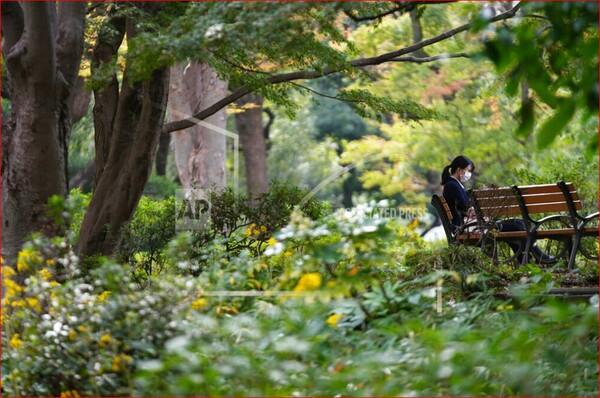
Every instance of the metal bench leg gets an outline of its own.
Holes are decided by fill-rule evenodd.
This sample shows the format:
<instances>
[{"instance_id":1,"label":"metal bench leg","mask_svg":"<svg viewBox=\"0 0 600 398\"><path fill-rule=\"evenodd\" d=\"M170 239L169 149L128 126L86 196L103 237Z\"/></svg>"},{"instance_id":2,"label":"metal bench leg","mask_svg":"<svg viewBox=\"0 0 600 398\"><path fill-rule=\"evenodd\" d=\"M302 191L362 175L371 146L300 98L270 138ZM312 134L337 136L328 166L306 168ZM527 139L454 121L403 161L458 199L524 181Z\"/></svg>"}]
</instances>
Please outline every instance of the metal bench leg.
<instances>
[{"instance_id":1,"label":"metal bench leg","mask_svg":"<svg viewBox=\"0 0 600 398\"><path fill-rule=\"evenodd\" d=\"M526 240L526 244L524 250L523 248L521 265L525 265L528 264L529 260L529 253L531 249L533 246L533 239L529 237Z\"/></svg>"},{"instance_id":2,"label":"metal bench leg","mask_svg":"<svg viewBox=\"0 0 600 398\"><path fill-rule=\"evenodd\" d=\"M578 251L581 240L582 235L582 231L577 231L573 244L568 264L568 269L571 270L575 264L575 260L577 252Z\"/></svg>"}]
</instances>

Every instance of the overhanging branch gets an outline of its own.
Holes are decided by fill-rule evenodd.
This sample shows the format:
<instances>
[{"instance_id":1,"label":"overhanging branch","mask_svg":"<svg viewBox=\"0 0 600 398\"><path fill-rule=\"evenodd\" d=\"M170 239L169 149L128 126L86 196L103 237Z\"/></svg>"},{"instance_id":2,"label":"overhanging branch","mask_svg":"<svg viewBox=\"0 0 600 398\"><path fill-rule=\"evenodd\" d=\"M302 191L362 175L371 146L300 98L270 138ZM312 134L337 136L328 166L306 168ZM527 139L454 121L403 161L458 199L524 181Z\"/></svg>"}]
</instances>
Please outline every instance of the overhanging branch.
<instances>
[{"instance_id":1,"label":"overhanging branch","mask_svg":"<svg viewBox=\"0 0 600 398\"><path fill-rule=\"evenodd\" d=\"M397 12L405 12L409 11L415 7L419 3L409 3L405 4L401 4L396 7L376 15L362 16L362 17L352 14L352 12L348 10L344 10L344 14L348 17L355 22L361 22L377 20L389 15L393 14Z\"/></svg>"},{"instance_id":2,"label":"overhanging branch","mask_svg":"<svg viewBox=\"0 0 600 398\"><path fill-rule=\"evenodd\" d=\"M470 22L431 38L398 50L372 57L356 59L349 62L350 67L360 68L368 66L377 65L397 59L402 56L447 39L459 33L466 31L472 27L473 22ZM260 87L256 87L248 84L237 89L230 94L206 108L195 114L190 118L168 123L163 125L162 132L164 134L185 129L197 124L196 120L202 120L212 115L221 109ZM315 70L309 71L298 71L279 74L268 77L264 86L304 79L313 79L325 76L342 71L345 67L339 67L333 68L329 67L319 71ZM508 11L497 15L489 20L490 23L496 22L512 18L521 7L521 2Z\"/></svg>"},{"instance_id":3,"label":"overhanging branch","mask_svg":"<svg viewBox=\"0 0 600 398\"><path fill-rule=\"evenodd\" d=\"M434 56L426 57L405 56L392 59L390 62L403 62L420 63L424 63L453 58L470 58L472 55L465 53L458 53L454 54L442 54Z\"/></svg>"}]
</instances>

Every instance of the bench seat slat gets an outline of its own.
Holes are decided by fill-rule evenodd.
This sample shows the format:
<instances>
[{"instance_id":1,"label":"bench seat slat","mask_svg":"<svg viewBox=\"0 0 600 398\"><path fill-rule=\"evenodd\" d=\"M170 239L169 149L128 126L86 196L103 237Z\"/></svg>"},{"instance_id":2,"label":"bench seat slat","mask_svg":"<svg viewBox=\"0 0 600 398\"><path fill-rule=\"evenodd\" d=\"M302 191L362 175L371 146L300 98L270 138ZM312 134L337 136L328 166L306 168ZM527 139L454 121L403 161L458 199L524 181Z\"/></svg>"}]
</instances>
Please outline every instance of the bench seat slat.
<instances>
[{"instance_id":1,"label":"bench seat slat","mask_svg":"<svg viewBox=\"0 0 600 398\"><path fill-rule=\"evenodd\" d=\"M599 234L599 228L597 227L586 227L583 229L583 233L586 234Z\"/></svg>"},{"instance_id":2,"label":"bench seat slat","mask_svg":"<svg viewBox=\"0 0 600 398\"><path fill-rule=\"evenodd\" d=\"M536 236L539 237L549 236L566 235L574 235L575 233L575 229L573 228L564 228L562 229L537 230L536 232Z\"/></svg>"}]
</instances>

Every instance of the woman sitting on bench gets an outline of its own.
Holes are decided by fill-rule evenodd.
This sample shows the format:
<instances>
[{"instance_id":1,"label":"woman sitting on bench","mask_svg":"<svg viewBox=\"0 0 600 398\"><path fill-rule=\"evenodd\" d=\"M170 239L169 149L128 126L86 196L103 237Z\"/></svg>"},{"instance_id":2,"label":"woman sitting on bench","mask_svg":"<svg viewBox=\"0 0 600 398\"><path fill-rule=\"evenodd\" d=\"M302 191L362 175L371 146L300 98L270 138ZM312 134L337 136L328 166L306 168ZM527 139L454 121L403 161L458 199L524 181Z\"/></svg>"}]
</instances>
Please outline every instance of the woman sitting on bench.
<instances>
[{"instance_id":1,"label":"woman sitting on bench","mask_svg":"<svg viewBox=\"0 0 600 398\"><path fill-rule=\"evenodd\" d=\"M469 180L475 168L474 163L468 158L460 154L453 160L451 164L445 167L442 174L443 195L453 216L452 223L457 229L465 223L465 217L472 220L475 216L474 209L470 205L468 196L462 183ZM502 220L497 223L498 228L500 232L522 231L526 231L526 224L521 220L515 218L510 220ZM539 259L550 260L551 258L538 247L534 245L531 251L534 256ZM526 240L524 238L520 245L513 243L508 243L515 254L521 247L525 247ZM521 259L522 253L518 259Z\"/></svg>"}]
</instances>

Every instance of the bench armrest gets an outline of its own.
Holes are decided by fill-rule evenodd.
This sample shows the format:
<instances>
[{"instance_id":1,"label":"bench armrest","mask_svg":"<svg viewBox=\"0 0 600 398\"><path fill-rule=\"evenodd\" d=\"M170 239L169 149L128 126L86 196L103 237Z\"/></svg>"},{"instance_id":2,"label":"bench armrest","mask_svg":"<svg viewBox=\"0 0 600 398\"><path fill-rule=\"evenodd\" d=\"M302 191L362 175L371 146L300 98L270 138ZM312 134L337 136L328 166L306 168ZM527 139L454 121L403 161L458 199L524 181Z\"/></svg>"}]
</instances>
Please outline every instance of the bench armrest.
<instances>
[{"instance_id":1,"label":"bench armrest","mask_svg":"<svg viewBox=\"0 0 600 398\"><path fill-rule=\"evenodd\" d=\"M543 218L539 220L535 221L533 228L531 228L531 232L534 232L538 230L541 225L550 221L562 221L571 228L575 229L577 227L572 225L571 224L571 219L569 216L561 215L552 215Z\"/></svg>"},{"instance_id":2,"label":"bench armrest","mask_svg":"<svg viewBox=\"0 0 600 398\"><path fill-rule=\"evenodd\" d=\"M586 223L591 220L595 218L598 218L600 213L599 212L595 212L583 218L584 223Z\"/></svg>"},{"instance_id":3,"label":"bench armrest","mask_svg":"<svg viewBox=\"0 0 600 398\"><path fill-rule=\"evenodd\" d=\"M464 233L466 228L470 228L470 227L479 225L479 224L478 220L473 220L468 222L467 222L462 225L461 226L456 228L454 233L456 236L461 234Z\"/></svg>"}]
</instances>

